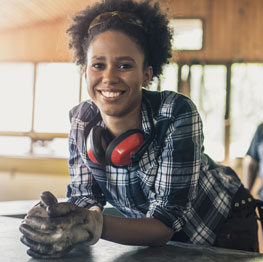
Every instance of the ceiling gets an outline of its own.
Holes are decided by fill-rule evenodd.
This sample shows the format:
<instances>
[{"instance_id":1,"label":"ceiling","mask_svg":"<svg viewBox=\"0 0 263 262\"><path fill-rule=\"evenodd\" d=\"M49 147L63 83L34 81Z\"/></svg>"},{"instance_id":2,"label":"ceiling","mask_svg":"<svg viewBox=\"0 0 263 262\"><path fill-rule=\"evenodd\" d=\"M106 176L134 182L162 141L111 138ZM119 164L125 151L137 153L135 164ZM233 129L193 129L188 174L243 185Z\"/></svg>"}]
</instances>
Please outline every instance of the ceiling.
<instances>
[{"instance_id":1,"label":"ceiling","mask_svg":"<svg viewBox=\"0 0 263 262\"><path fill-rule=\"evenodd\" d=\"M0 0L0 30L8 30L13 28L22 27L34 24L50 21L58 19L70 17L76 12L82 9L88 5L92 5L97 0Z\"/></svg>"}]
</instances>

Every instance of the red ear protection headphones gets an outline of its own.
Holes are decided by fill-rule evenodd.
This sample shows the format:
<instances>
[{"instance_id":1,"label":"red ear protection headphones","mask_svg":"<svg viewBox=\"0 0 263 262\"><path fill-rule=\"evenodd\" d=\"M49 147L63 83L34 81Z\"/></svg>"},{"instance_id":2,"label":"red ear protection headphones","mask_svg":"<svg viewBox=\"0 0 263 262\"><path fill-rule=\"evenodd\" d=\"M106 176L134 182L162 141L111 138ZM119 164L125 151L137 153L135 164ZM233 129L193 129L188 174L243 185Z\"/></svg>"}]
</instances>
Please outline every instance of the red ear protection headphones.
<instances>
[{"instance_id":1,"label":"red ear protection headphones","mask_svg":"<svg viewBox=\"0 0 263 262\"><path fill-rule=\"evenodd\" d=\"M110 164L114 166L127 166L131 161L132 155L140 148L144 141L144 134L140 129L135 129L129 130L117 137L113 139L111 133L101 126L95 126L91 129L87 139L87 153L89 157L94 163L103 165Z\"/></svg>"}]
</instances>

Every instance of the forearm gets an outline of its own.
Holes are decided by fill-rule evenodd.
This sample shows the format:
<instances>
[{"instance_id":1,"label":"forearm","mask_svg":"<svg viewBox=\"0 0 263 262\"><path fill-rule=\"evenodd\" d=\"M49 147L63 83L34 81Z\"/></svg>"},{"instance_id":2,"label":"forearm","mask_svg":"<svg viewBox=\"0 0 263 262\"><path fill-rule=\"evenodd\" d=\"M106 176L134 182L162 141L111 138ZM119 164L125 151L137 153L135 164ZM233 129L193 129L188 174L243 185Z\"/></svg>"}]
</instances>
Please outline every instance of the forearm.
<instances>
[{"instance_id":1,"label":"forearm","mask_svg":"<svg viewBox=\"0 0 263 262\"><path fill-rule=\"evenodd\" d=\"M151 246L164 245L169 241L173 234L173 229L169 228L159 220L152 218L126 218L118 217L114 216L104 215L103 224L102 238L106 240L122 244L130 245Z\"/></svg>"}]
</instances>

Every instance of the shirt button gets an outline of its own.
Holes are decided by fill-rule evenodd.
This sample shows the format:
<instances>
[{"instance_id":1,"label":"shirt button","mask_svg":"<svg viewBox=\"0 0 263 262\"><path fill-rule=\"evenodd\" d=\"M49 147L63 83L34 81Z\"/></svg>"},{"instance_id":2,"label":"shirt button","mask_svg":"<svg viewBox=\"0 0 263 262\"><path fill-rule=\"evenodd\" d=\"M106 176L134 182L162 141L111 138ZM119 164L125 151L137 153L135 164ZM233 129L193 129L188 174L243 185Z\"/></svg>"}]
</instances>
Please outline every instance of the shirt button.
<instances>
[{"instance_id":1,"label":"shirt button","mask_svg":"<svg viewBox=\"0 0 263 262\"><path fill-rule=\"evenodd\" d=\"M237 201L234 205L235 207L239 207L239 203Z\"/></svg>"}]
</instances>

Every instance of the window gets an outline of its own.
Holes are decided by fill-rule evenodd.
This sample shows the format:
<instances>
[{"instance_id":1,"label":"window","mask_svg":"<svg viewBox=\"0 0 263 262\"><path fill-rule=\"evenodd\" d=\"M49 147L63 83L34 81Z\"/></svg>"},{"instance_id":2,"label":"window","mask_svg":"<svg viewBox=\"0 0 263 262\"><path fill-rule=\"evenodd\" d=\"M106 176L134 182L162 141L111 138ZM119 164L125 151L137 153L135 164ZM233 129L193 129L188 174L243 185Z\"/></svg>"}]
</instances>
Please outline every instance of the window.
<instances>
[{"instance_id":1,"label":"window","mask_svg":"<svg viewBox=\"0 0 263 262\"><path fill-rule=\"evenodd\" d=\"M81 79L81 96L79 100L82 101L84 101L90 98L88 93L87 88L86 81L84 75L83 75Z\"/></svg>"},{"instance_id":2,"label":"window","mask_svg":"<svg viewBox=\"0 0 263 262\"><path fill-rule=\"evenodd\" d=\"M203 121L204 139L205 152L215 160L218 161L224 161L224 147L225 149L224 140L224 118L225 108L226 86L226 67L222 65L192 65L191 68L191 98L196 105Z\"/></svg>"},{"instance_id":3,"label":"window","mask_svg":"<svg viewBox=\"0 0 263 262\"><path fill-rule=\"evenodd\" d=\"M11 137L5 136L0 136L0 155L25 155L29 153L30 151L31 140L29 137L25 137L9 136Z\"/></svg>"},{"instance_id":4,"label":"window","mask_svg":"<svg viewBox=\"0 0 263 262\"><path fill-rule=\"evenodd\" d=\"M0 154L8 154L12 155L21 154L29 154L60 157L68 157L68 145L67 138L70 127L68 111L74 106L79 103L80 95L80 73L77 67L72 63L40 63L36 65L29 63L0 63L0 110L1 114L0 129ZM36 79L34 87L34 74Z\"/></svg>"},{"instance_id":5,"label":"window","mask_svg":"<svg viewBox=\"0 0 263 262\"><path fill-rule=\"evenodd\" d=\"M163 90L177 91L178 87L178 65L175 63L171 63L164 66L163 69L162 75L161 75L159 80L156 78L154 78L152 82L150 84L149 89L153 91L165 91Z\"/></svg>"},{"instance_id":6,"label":"window","mask_svg":"<svg viewBox=\"0 0 263 262\"><path fill-rule=\"evenodd\" d=\"M0 120L0 131L7 132L16 132L14 131L26 132L30 131L32 124L33 84L34 66L30 63L0 63ZM10 137L0 136L0 154L22 154L30 152L30 139L27 137Z\"/></svg>"},{"instance_id":7,"label":"window","mask_svg":"<svg viewBox=\"0 0 263 262\"><path fill-rule=\"evenodd\" d=\"M29 131L31 128L33 97L33 81L34 69L33 64L29 63L0 63L0 120L0 131Z\"/></svg>"},{"instance_id":8,"label":"window","mask_svg":"<svg viewBox=\"0 0 263 262\"><path fill-rule=\"evenodd\" d=\"M68 133L70 128L68 113L70 109L78 103L79 95L79 90L80 74L75 65L71 63L41 63L37 65L36 93L34 125L34 130L38 132L63 133Z\"/></svg>"},{"instance_id":9,"label":"window","mask_svg":"<svg viewBox=\"0 0 263 262\"><path fill-rule=\"evenodd\" d=\"M163 74L160 81L160 86L162 91L164 90L177 91L178 83L178 65L174 63L169 63L171 64L168 64L164 67Z\"/></svg>"},{"instance_id":10,"label":"window","mask_svg":"<svg viewBox=\"0 0 263 262\"><path fill-rule=\"evenodd\" d=\"M247 151L258 124L263 122L263 97L262 93L263 81L263 64L251 63L236 63L232 65L231 94L231 132L230 155L231 158L240 157L244 157Z\"/></svg>"},{"instance_id":11,"label":"window","mask_svg":"<svg viewBox=\"0 0 263 262\"><path fill-rule=\"evenodd\" d=\"M174 50L201 50L203 46L203 21L200 19L177 18L175 19L171 19L170 21L170 25L174 32L172 45Z\"/></svg>"}]
</instances>

